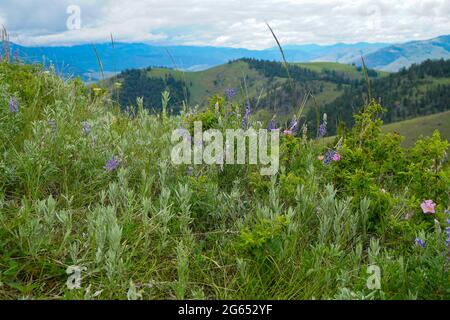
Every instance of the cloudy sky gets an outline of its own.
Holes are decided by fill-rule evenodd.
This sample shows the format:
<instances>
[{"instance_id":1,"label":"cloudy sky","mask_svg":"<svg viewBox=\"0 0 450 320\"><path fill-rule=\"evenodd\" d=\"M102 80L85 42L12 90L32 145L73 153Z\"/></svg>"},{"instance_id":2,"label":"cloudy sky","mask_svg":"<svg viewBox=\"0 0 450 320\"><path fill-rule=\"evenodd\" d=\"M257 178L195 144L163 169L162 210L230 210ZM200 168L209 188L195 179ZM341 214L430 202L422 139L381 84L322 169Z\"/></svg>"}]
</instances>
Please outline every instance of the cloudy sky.
<instances>
[{"instance_id":1,"label":"cloudy sky","mask_svg":"<svg viewBox=\"0 0 450 320\"><path fill-rule=\"evenodd\" d=\"M450 0L286 0L143 0L139 1L117 0L0 0L0 24L4 24L10 34L10 40L25 45L65 45L92 42L107 42L112 32L116 41L162 44L209 45L260 49L274 46L273 39L264 22L268 21L283 44L303 44L307 43L330 44L340 42L352 43L361 41L372 42L402 42L410 40L428 39L439 35L450 34Z\"/></svg>"}]
</instances>

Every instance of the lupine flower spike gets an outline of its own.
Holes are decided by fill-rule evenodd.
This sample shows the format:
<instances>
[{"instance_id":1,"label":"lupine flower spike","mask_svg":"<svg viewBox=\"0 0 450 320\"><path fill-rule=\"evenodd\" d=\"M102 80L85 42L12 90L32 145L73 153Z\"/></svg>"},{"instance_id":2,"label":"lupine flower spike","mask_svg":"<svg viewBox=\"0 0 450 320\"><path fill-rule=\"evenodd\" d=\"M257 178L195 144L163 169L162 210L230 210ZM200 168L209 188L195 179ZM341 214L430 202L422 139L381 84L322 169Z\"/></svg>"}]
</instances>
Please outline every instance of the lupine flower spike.
<instances>
[{"instance_id":1,"label":"lupine flower spike","mask_svg":"<svg viewBox=\"0 0 450 320\"><path fill-rule=\"evenodd\" d=\"M421 246L419 247L425 248L426 246L426 245L425 241L419 238L416 238L415 241L416 245Z\"/></svg>"},{"instance_id":2,"label":"lupine flower spike","mask_svg":"<svg viewBox=\"0 0 450 320\"><path fill-rule=\"evenodd\" d=\"M275 117L273 117L269 123L268 128L268 130L275 130L277 129L276 120L275 122Z\"/></svg>"},{"instance_id":3,"label":"lupine flower spike","mask_svg":"<svg viewBox=\"0 0 450 320\"><path fill-rule=\"evenodd\" d=\"M85 121L82 124L82 131L83 135L88 135L91 131L91 127L89 123Z\"/></svg>"},{"instance_id":4,"label":"lupine flower spike","mask_svg":"<svg viewBox=\"0 0 450 320\"><path fill-rule=\"evenodd\" d=\"M245 129L248 127L248 123L249 117L251 113L250 104L251 103L247 102L246 106L242 120L242 128Z\"/></svg>"},{"instance_id":5,"label":"lupine flower spike","mask_svg":"<svg viewBox=\"0 0 450 320\"><path fill-rule=\"evenodd\" d=\"M19 111L19 104L16 98L10 98L9 104L9 108L10 112L14 113L18 113Z\"/></svg>"},{"instance_id":6,"label":"lupine flower spike","mask_svg":"<svg viewBox=\"0 0 450 320\"><path fill-rule=\"evenodd\" d=\"M236 96L236 92L235 90L231 88L227 88L225 91L225 94L228 101L234 100L232 99Z\"/></svg>"},{"instance_id":7,"label":"lupine flower spike","mask_svg":"<svg viewBox=\"0 0 450 320\"><path fill-rule=\"evenodd\" d=\"M108 160L104 167L105 170L109 172L111 172L117 169L120 164L120 160L116 157L114 156L109 160Z\"/></svg>"},{"instance_id":8,"label":"lupine flower spike","mask_svg":"<svg viewBox=\"0 0 450 320\"><path fill-rule=\"evenodd\" d=\"M48 124L54 133L57 129L57 124L55 120L51 119L52 120L48 120Z\"/></svg>"}]
</instances>

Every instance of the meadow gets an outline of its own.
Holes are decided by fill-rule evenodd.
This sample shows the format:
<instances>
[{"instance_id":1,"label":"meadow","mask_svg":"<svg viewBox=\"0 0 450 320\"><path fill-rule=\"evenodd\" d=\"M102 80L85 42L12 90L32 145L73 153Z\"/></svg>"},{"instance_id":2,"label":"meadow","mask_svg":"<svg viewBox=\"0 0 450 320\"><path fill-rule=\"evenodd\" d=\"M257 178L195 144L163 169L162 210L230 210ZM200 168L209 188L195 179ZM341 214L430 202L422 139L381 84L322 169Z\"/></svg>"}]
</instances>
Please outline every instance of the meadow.
<instances>
[{"instance_id":1,"label":"meadow","mask_svg":"<svg viewBox=\"0 0 450 320\"><path fill-rule=\"evenodd\" d=\"M119 106L105 89L87 86L79 80L64 81L49 70L2 61L0 69L0 299L381 299L450 299L449 256L450 230L450 167L448 159L449 142L436 131L428 137L420 138L408 149L401 147L402 137L396 133L383 133L380 119L383 109L375 100L369 101L355 117L355 126L341 136L326 141L327 118L322 115L318 132L310 132L298 113L289 128L255 121L251 109L237 102L232 95L215 95L203 109L184 108L179 115L169 109L170 93L162 93L162 111L150 112L139 98L134 109ZM280 129L280 171L272 177L260 176L260 165L174 165L171 161L171 132L179 127L191 130L194 121L202 121L205 128L225 129L246 127Z\"/></svg>"}]
</instances>

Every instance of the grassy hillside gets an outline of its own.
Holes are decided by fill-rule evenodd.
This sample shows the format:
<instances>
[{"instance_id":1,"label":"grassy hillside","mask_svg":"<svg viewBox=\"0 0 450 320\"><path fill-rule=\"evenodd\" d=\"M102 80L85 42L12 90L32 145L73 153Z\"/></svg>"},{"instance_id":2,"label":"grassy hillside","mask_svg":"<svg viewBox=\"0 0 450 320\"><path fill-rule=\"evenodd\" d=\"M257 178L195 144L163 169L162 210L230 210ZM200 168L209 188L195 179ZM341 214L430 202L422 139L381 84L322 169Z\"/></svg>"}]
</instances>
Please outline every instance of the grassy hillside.
<instances>
[{"instance_id":1,"label":"grassy hillside","mask_svg":"<svg viewBox=\"0 0 450 320\"><path fill-rule=\"evenodd\" d=\"M361 68L354 65L348 64L339 63L331 62L311 62L307 63L300 63L294 64L306 68L319 73L323 72L326 70L332 70L341 73L350 77L354 79L360 79L362 76L362 72ZM378 70L379 76L383 77L388 75L389 73Z\"/></svg>"},{"instance_id":2,"label":"grassy hillside","mask_svg":"<svg viewBox=\"0 0 450 320\"><path fill-rule=\"evenodd\" d=\"M214 94L223 94L226 88L235 88L239 94L239 98L245 98L244 82L244 78L248 78L248 94L253 97L258 94L257 89L267 84L268 80L266 79L256 71L249 68L248 64L242 61L237 61L208 69L208 70L193 72L184 72L176 70L163 68L153 68L146 73L149 78L163 78L167 75L171 75L178 80L183 81L189 90L191 95L191 105L201 104L205 102L208 97Z\"/></svg>"},{"instance_id":3,"label":"grassy hillside","mask_svg":"<svg viewBox=\"0 0 450 320\"><path fill-rule=\"evenodd\" d=\"M382 118L386 124L426 115L443 112L450 109L450 60L440 60L434 61L428 60L419 65L412 65L409 69L405 69L371 81L370 91L365 82L353 83L344 89L344 93L335 100L323 106L322 111L327 113L330 126L330 132L336 132L337 127L345 125L348 129L354 124L353 117L354 112L360 110L367 100L369 91L372 98L380 102L387 109ZM310 113L309 118L314 120L315 114ZM313 120L310 125L315 125Z\"/></svg>"},{"instance_id":4,"label":"grassy hillside","mask_svg":"<svg viewBox=\"0 0 450 320\"><path fill-rule=\"evenodd\" d=\"M402 145L408 146L412 146L413 144L421 135L426 136L431 136L436 129L440 131L441 137L450 141L450 111L446 112L427 116L420 117L413 119L395 123L389 124L383 126L383 132L397 132L406 138L405 139Z\"/></svg>"},{"instance_id":5,"label":"grassy hillside","mask_svg":"<svg viewBox=\"0 0 450 320\"><path fill-rule=\"evenodd\" d=\"M135 104L137 97L144 96L144 107L156 110L161 110L160 92L167 88L171 93L170 107L174 112L179 111L187 96L188 105L203 108L208 105L208 99L215 94L223 96L226 89L233 88L237 94L233 101L243 103L250 102L254 116L266 123L276 114L279 124L287 124L298 110L304 99L310 94L303 112L311 132L317 132L317 108L328 115L328 133L336 134L338 126L353 127L353 115L367 102L369 89L365 79L364 72L360 67L328 62L302 63L289 64L290 79L285 67L282 63L252 59L240 59L211 69L195 72L186 72L162 68L151 68L124 72L107 83L120 82L124 85L119 97L122 105ZM387 110L383 117L385 123L397 122L406 119L445 111L450 108L450 61L428 61L393 74L368 70L371 83L370 90L374 99L381 102Z\"/></svg>"},{"instance_id":6,"label":"grassy hillside","mask_svg":"<svg viewBox=\"0 0 450 320\"><path fill-rule=\"evenodd\" d=\"M441 113L419 117L412 119L383 125L382 130L385 133L399 133L404 139L402 142L402 146L409 148L414 146L413 145L421 136L426 137L431 137L435 130L438 130L442 138L450 141L450 111ZM336 140L336 136L330 136L325 138L325 143L331 143Z\"/></svg>"},{"instance_id":7,"label":"grassy hillside","mask_svg":"<svg viewBox=\"0 0 450 320\"><path fill-rule=\"evenodd\" d=\"M249 64L254 60L248 59L241 59L206 70L193 72L185 72L177 70L164 68L154 68L142 69L139 82L145 81L145 77L150 82L161 79L165 81L169 77L173 78L180 82L178 87L183 86L189 94L189 102L190 106L199 105L204 107L209 97L215 94L223 95L226 88L232 88L236 90L238 101L244 101L250 99L255 107L260 107L265 110L269 110L271 114L276 113L280 116L290 116L292 111L283 99L275 103L279 106L269 106L268 91L278 91L283 96L288 82L287 74L284 69L276 75L267 74ZM313 91L317 102L323 104L332 102L343 93L345 85L339 85L340 81L362 81L364 77L361 69L354 66L335 63L303 63L301 64L290 64L291 69L305 70L311 72L304 79L298 82L298 98L304 97L306 92ZM122 82L127 86L126 72L106 81L110 85L115 82ZM138 92L139 84L132 84L129 88L129 92ZM170 89L175 97L182 97L180 89L174 91L172 86ZM121 102L134 100L139 95L126 93L132 97ZM310 99L306 108L310 108L315 104ZM279 63L270 63L274 66L283 66ZM150 97L146 100L156 100ZM328 76L333 72L333 77ZM153 86L159 86L158 82Z\"/></svg>"}]
</instances>

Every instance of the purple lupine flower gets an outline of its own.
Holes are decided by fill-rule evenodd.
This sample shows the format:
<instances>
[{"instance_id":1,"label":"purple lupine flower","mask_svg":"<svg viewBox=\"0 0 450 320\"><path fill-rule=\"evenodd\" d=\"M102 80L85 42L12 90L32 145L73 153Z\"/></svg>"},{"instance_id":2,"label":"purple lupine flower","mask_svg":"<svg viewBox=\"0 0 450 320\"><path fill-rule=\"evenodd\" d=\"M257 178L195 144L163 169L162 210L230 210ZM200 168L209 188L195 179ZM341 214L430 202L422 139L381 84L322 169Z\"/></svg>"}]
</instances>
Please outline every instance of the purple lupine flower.
<instances>
[{"instance_id":1,"label":"purple lupine flower","mask_svg":"<svg viewBox=\"0 0 450 320\"><path fill-rule=\"evenodd\" d=\"M289 129L294 135L299 131L300 127L298 121L294 120L296 119L294 117L290 122Z\"/></svg>"},{"instance_id":2,"label":"purple lupine flower","mask_svg":"<svg viewBox=\"0 0 450 320\"><path fill-rule=\"evenodd\" d=\"M244 113L242 120L242 128L245 129L248 127L248 119L251 113L250 104L251 103L247 102Z\"/></svg>"},{"instance_id":3,"label":"purple lupine flower","mask_svg":"<svg viewBox=\"0 0 450 320\"><path fill-rule=\"evenodd\" d=\"M87 135L91 132L91 128L90 124L86 121L85 121L83 122L82 123L82 131L83 135Z\"/></svg>"},{"instance_id":4,"label":"purple lupine flower","mask_svg":"<svg viewBox=\"0 0 450 320\"><path fill-rule=\"evenodd\" d=\"M47 121L48 125L52 130L53 132L57 132L55 131L59 128L58 127L56 123L56 120L51 119Z\"/></svg>"},{"instance_id":5,"label":"purple lupine flower","mask_svg":"<svg viewBox=\"0 0 450 320\"><path fill-rule=\"evenodd\" d=\"M421 246L419 247L425 248L426 246L426 245L425 241L419 238L416 238L415 240L415 244Z\"/></svg>"},{"instance_id":6,"label":"purple lupine flower","mask_svg":"<svg viewBox=\"0 0 450 320\"><path fill-rule=\"evenodd\" d=\"M225 94L228 101L231 101L236 95L236 91L232 88L229 88L225 89Z\"/></svg>"},{"instance_id":7,"label":"purple lupine flower","mask_svg":"<svg viewBox=\"0 0 450 320\"><path fill-rule=\"evenodd\" d=\"M19 111L19 104L16 98L12 97L11 97L9 101L9 108L10 112L14 113L18 113Z\"/></svg>"},{"instance_id":8,"label":"purple lupine flower","mask_svg":"<svg viewBox=\"0 0 450 320\"><path fill-rule=\"evenodd\" d=\"M336 161L334 160L335 158L336 152L333 150L327 150L326 155L325 153L324 163L325 165L329 165L332 161Z\"/></svg>"},{"instance_id":9,"label":"purple lupine flower","mask_svg":"<svg viewBox=\"0 0 450 320\"><path fill-rule=\"evenodd\" d=\"M248 119L246 115L244 113L242 120L242 129L247 129L248 123Z\"/></svg>"},{"instance_id":10,"label":"purple lupine flower","mask_svg":"<svg viewBox=\"0 0 450 320\"><path fill-rule=\"evenodd\" d=\"M274 130L278 129L277 126L276 122L274 118L272 118L269 123L268 128L268 130Z\"/></svg>"},{"instance_id":11,"label":"purple lupine flower","mask_svg":"<svg viewBox=\"0 0 450 320\"><path fill-rule=\"evenodd\" d=\"M109 172L111 172L117 169L120 164L120 159L119 159L115 156L114 156L109 160L108 160L104 167L105 170Z\"/></svg>"},{"instance_id":12,"label":"purple lupine flower","mask_svg":"<svg viewBox=\"0 0 450 320\"><path fill-rule=\"evenodd\" d=\"M449 246L450 246L450 227L447 227L445 230L446 236L447 234L446 245ZM450 219L448 219L447 222L447 224L450 224Z\"/></svg>"},{"instance_id":13,"label":"purple lupine flower","mask_svg":"<svg viewBox=\"0 0 450 320\"><path fill-rule=\"evenodd\" d=\"M191 166L190 165L187 169L187 174L188 176L192 176L193 174L193 167Z\"/></svg>"},{"instance_id":14,"label":"purple lupine flower","mask_svg":"<svg viewBox=\"0 0 450 320\"><path fill-rule=\"evenodd\" d=\"M318 132L318 137L320 138L324 137L327 133L327 128L325 123L321 123L323 124L320 124Z\"/></svg>"}]
</instances>

